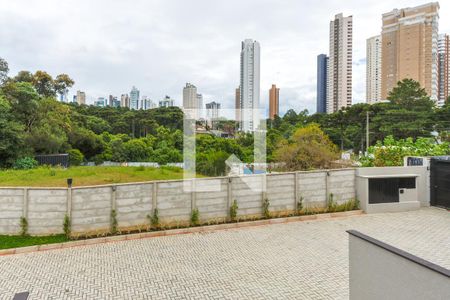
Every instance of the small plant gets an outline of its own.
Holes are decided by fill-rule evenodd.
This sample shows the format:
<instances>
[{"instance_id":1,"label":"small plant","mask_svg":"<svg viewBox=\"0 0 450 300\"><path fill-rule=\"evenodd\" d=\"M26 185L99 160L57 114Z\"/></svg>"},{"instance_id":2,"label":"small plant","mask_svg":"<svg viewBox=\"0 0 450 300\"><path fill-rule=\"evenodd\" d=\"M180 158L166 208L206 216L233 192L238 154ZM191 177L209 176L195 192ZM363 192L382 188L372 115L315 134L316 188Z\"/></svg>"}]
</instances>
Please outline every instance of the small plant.
<instances>
[{"instance_id":1,"label":"small plant","mask_svg":"<svg viewBox=\"0 0 450 300\"><path fill-rule=\"evenodd\" d=\"M237 220L237 215L238 207L237 200L234 200L233 203L230 208L230 219L232 222L236 222Z\"/></svg>"},{"instance_id":2,"label":"small plant","mask_svg":"<svg viewBox=\"0 0 450 300\"><path fill-rule=\"evenodd\" d=\"M327 211L330 212L334 212L336 209L337 204L334 199L334 196L331 192L328 198L327 205Z\"/></svg>"},{"instance_id":3,"label":"small plant","mask_svg":"<svg viewBox=\"0 0 450 300\"><path fill-rule=\"evenodd\" d=\"M13 167L15 169L25 170L32 169L36 168L38 166L38 162L32 157L22 157L24 158L20 158L15 161Z\"/></svg>"},{"instance_id":4,"label":"small plant","mask_svg":"<svg viewBox=\"0 0 450 300\"><path fill-rule=\"evenodd\" d=\"M352 209L354 210L358 210L359 209L360 201L356 198L354 198L353 201L353 205Z\"/></svg>"},{"instance_id":5,"label":"small plant","mask_svg":"<svg viewBox=\"0 0 450 300\"><path fill-rule=\"evenodd\" d=\"M63 230L66 237L69 238L71 235L71 222L70 217L66 214L64 217L63 226Z\"/></svg>"},{"instance_id":6,"label":"small plant","mask_svg":"<svg viewBox=\"0 0 450 300\"><path fill-rule=\"evenodd\" d=\"M192 210L191 217L190 221L192 226L196 226L199 225L199 210L196 208Z\"/></svg>"},{"instance_id":7,"label":"small plant","mask_svg":"<svg viewBox=\"0 0 450 300\"><path fill-rule=\"evenodd\" d=\"M297 215L300 215L303 209L303 197L300 197L299 201L297 202L297 206L296 211L297 209Z\"/></svg>"},{"instance_id":8,"label":"small plant","mask_svg":"<svg viewBox=\"0 0 450 300\"><path fill-rule=\"evenodd\" d=\"M111 226L110 230L112 234L116 234L118 230L117 229L118 223L117 218L117 214L115 209L111 210Z\"/></svg>"},{"instance_id":9,"label":"small plant","mask_svg":"<svg viewBox=\"0 0 450 300\"><path fill-rule=\"evenodd\" d=\"M136 169L136 171L145 171L145 168L142 164L140 167L139 165Z\"/></svg>"},{"instance_id":10,"label":"small plant","mask_svg":"<svg viewBox=\"0 0 450 300\"><path fill-rule=\"evenodd\" d=\"M268 219L272 216L271 215L269 210L270 202L268 198L265 198L264 202L263 200L263 214L264 218Z\"/></svg>"},{"instance_id":11,"label":"small plant","mask_svg":"<svg viewBox=\"0 0 450 300\"><path fill-rule=\"evenodd\" d=\"M149 215L146 217L149 218L151 225L151 227L156 228L160 228L160 226L159 213L157 208L156 207L153 211L153 214L151 216Z\"/></svg>"},{"instance_id":12,"label":"small plant","mask_svg":"<svg viewBox=\"0 0 450 300\"><path fill-rule=\"evenodd\" d=\"M56 171L53 169L52 168L49 172L49 175L52 176L56 176Z\"/></svg>"},{"instance_id":13,"label":"small plant","mask_svg":"<svg viewBox=\"0 0 450 300\"><path fill-rule=\"evenodd\" d=\"M20 231L21 236L25 236L28 235L28 222L26 218L21 216L20 221L21 233Z\"/></svg>"}]
</instances>

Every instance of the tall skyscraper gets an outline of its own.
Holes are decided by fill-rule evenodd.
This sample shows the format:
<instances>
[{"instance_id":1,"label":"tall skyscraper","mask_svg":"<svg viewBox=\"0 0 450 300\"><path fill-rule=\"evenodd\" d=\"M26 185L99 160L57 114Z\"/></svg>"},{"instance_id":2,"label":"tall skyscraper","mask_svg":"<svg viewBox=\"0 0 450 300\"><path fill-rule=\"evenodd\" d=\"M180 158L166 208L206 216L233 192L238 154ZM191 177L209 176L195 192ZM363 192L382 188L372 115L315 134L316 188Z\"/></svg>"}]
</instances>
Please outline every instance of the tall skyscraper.
<instances>
[{"instance_id":1,"label":"tall skyscraper","mask_svg":"<svg viewBox=\"0 0 450 300\"><path fill-rule=\"evenodd\" d=\"M353 23L352 16L346 17L341 14L336 15L334 20L330 21L330 43L327 76L327 112L332 113L344 107L349 107L352 103L352 51Z\"/></svg>"},{"instance_id":2,"label":"tall skyscraper","mask_svg":"<svg viewBox=\"0 0 450 300\"><path fill-rule=\"evenodd\" d=\"M275 84L272 84L272 86L270 90L269 91L269 117L272 121L275 117L275 115L279 115L279 88L277 88Z\"/></svg>"},{"instance_id":3,"label":"tall skyscraper","mask_svg":"<svg viewBox=\"0 0 450 300\"><path fill-rule=\"evenodd\" d=\"M104 98L104 97L100 97L94 102L94 106L101 107L106 107L107 105L107 99Z\"/></svg>"},{"instance_id":4,"label":"tall skyscraper","mask_svg":"<svg viewBox=\"0 0 450 300\"><path fill-rule=\"evenodd\" d=\"M174 100L170 98L171 97L166 95L164 99L159 101L159 107L173 107L174 105Z\"/></svg>"},{"instance_id":5,"label":"tall skyscraper","mask_svg":"<svg viewBox=\"0 0 450 300\"><path fill-rule=\"evenodd\" d=\"M214 101L211 102L206 104L207 119L210 120L215 120L219 118L219 113L221 106L221 104Z\"/></svg>"},{"instance_id":6,"label":"tall skyscraper","mask_svg":"<svg viewBox=\"0 0 450 300\"><path fill-rule=\"evenodd\" d=\"M121 95L120 106L123 107L128 107L129 109L130 105L130 99L128 94L123 94Z\"/></svg>"},{"instance_id":7,"label":"tall skyscraper","mask_svg":"<svg viewBox=\"0 0 450 300\"><path fill-rule=\"evenodd\" d=\"M381 36L379 35L367 39L366 46L366 99L367 103L372 104L382 100L381 97Z\"/></svg>"},{"instance_id":8,"label":"tall skyscraper","mask_svg":"<svg viewBox=\"0 0 450 300\"><path fill-rule=\"evenodd\" d=\"M382 60L381 73L382 75L381 98L386 99L392 89L396 86L398 81L408 78L418 81L432 99L437 101L438 93L438 30L439 8L438 2L434 2L411 8L396 9L382 15Z\"/></svg>"},{"instance_id":9,"label":"tall skyscraper","mask_svg":"<svg viewBox=\"0 0 450 300\"><path fill-rule=\"evenodd\" d=\"M140 91L134 86L133 86L131 91L130 94L130 109L138 110L139 108Z\"/></svg>"},{"instance_id":10,"label":"tall skyscraper","mask_svg":"<svg viewBox=\"0 0 450 300\"><path fill-rule=\"evenodd\" d=\"M196 86L190 83L186 83L186 85L183 89L183 108L189 111L186 112L190 112L191 117L194 119L198 119L199 115L198 113L199 105L199 100L202 96L199 94L197 94L197 90Z\"/></svg>"},{"instance_id":11,"label":"tall skyscraper","mask_svg":"<svg viewBox=\"0 0 450 300\"><path fill-rule=\"evenodd\" d=\"M254 131L259 126L259 110L260 88L260 43L251 39L246 39L241 43L240 66L240 111L241 109L240 118L240 130L245 132Z\"/></svg>"},{"instance_id":12,"label":"tall skyscraper","mask_svg":"<svg viewBox=\"0 0 450 300\"><path fill-rule=\"evenodd\" d=\"M204 114L203 99L203 95L201 94L197 94L197 118L204 118Z\"/></svg>"},{"instance_id":13,"label":"tall skyscraper","mask_svg":"<svg viewBox=\"0 0 450 300\"><path fill-rule=\"evenodd\" d=\"M78 90L77 92L76 99L78 104L81 105L85 105L86 103L86 96L85 92Z\"/></svg>"},{"instance_id":14,"label":"tall skyscraper","mask_svg":"<svg viewBox=\"0 0 450 300\"><path fill-rule=\"evenodd\" d=\"M240 103L240 89L238 86L235 91L235 120L238 122L240 122L240 114L241 110Z\"/></svg>"},{"instance_id":15,"label":"tall skyscraper","mask_svg":"<svg viewBox=\"0 0 450 300\"><path fill-rule=\"evenodd\" d=\"M324 54L317 55L317 113L326 113L327 111L326 107L327 101L327 72L328 60L328 56Z\"/></svg>"},{"instance_id":16,"label":"tall skyscraper","mask_svg":"<svg viewBox=\"0 0 450 300\"><path fill-rule=\"evenodd\" d=\"M450 84L449 76L450 66L450 36L447 34L442 34L439 36L438 47L438 79L439 77L438 84L438 99L437 106L443 106L446 100L449 96Z\"/></svg>"},{"instance_id":17,"label":"tall skyscraper","mask_svg":"<svg viewBox=\"0 0 450 300\"><path fill-rule=\"evenodd\" d=\"M117 96L109 95L108 101L108 105L111 107L120 107L121 102L118 100Z\"/></svg>"}]
</instances>

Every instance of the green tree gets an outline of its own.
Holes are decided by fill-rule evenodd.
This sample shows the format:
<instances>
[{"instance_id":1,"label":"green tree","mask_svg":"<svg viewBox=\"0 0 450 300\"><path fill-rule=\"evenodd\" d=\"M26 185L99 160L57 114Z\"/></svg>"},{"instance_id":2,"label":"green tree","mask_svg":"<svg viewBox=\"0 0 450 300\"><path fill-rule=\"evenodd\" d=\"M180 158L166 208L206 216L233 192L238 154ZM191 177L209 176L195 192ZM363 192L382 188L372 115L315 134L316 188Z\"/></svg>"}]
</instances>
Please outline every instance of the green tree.
<instances>
[{"instance_id":1,"label":"green tree","mask_svg":"<svg viewBox=\"0 0 450 300\"><path fill-rule=\"evenodd\" d=\"M44 71L39 71L34 72L36 73L33 76L33 84L35 88L39 95L41 95L45 97L54 97L55 95L54 81L51 75Z\"/></svg>"},{"instance_id":2,"label":"green tree","mask_svg":"<svg viewBox=\"0 0 450 300\"><path fill-rule=\"evenodd\" d=\"M33 75L32 73L28 71L22 70L23 71L19 71L17 75L13 78L13 81L18 82L24 82L33 83Z\"/></svg>"},{"instance_id":3,"label":"green tree","mask_svg":"<svg viewBox=\"0 0 450 300\"><path fill-rule=\"evenodd\" d=\"M6 81L8 77L9 67L7 61L3 59L0 56L0 85L1 85Z\"/></svg>"},{"instance_id":4,"label":"green tree","mask_svg":"<svg viewBox=\"0 0 450 300\"><path fill-rule=\"evenodd\" d=\"M305 170L321 168L330 168L331 162L339 158L339 153L336 146L320 128L317 124L310 124L302 128L297 129L292 137L288 140L284 139L280 141L274 154L275 162L283 163L284 165L283 169L291 171L300 170Z\"/></svg>"},{"instance_id":5,"label":"green tree","mask_svg":"<svg viewBox=\"0 0 450 300\"><path fill-rule=\"evenodd\" d=\"M6 101L0 94L0 162L0 166L5 167L10 166L22 153L25 149L24 135L23 131L24 127L19 122L15 121L14 115L12 113L11 107L8 101Z\"/></svg>"},{"instance_id":6,"label":"green tree","mask_svg":"<svg viewBox=\"0 0 450 300\"><path fill-rule=\"evenodd\" d=\"M84 156L79 149L70 149L68 152L69 156L69 160L70 166L79 166L84 160Z\"/></svg>"},{"instance_id":7,"label":"green tree","mask_svg":"<svg viewBox=\"0 0 450 300\"><path fill-rule=\"evenodd\" d=\"M66 74L61 74L57 75L53 83L55 92L61 96L67 93L69 88L73 86L75 82Z\"/></svg>"}]
</instances>

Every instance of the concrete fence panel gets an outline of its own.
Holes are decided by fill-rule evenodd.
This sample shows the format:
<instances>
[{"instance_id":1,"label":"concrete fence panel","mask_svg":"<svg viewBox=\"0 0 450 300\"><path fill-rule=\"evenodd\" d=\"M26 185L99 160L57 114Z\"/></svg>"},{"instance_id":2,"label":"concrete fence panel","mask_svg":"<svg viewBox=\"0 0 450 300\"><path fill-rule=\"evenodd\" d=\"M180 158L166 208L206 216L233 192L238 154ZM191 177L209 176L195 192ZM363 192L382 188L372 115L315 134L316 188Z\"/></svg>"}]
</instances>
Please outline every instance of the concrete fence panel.
<instances>
[{"instance_id":1,"label":"concrete fence panel","mask_svg":"<svg viewBox=\"0 0 450 300\"><path fill-rule=\"evenodd\" d=\"M64 217L67 212L67 199L68 189L28 189L28 200L27 217L29 228L29 234L53 234L62 233Z\"/></svg>"},{"instance_id":2,"label":"concrete fence panel","mask_svg":"<svg viewBox=\"0 0 450 300\"><path fill-rule=\"evenodd\" d=\"M152 215L153 207L152 203L153 187L152 183L146 184L120 185L116 186L115 197L115 204L117 215L118 227L129 227L147 224L149 223L147 216Z\"/></svg>"},{"instance_id":3,"label":"concrete fence panel","mask_svg":"<svg viewBox=\"0 0 450 300\"><path fill-rule=\"evenodd\" d=\"M110 229L111 213L113 207L112 198L112 187L90 187L88 188L76 188L72 189L72 209L71 213L72 219L72 232L87 232L101 230L106 230Z\"/></svg>"},{"instance_id":4,"label":"concrete fence panel","mask_svg":"<svg viewBox=\"0 0 450 300\"><path fill-rule=\"evenodd\" d=\"M262 180L264 179L264 176L256 175L252 176L238 177L232 177L232 196L233 200L237 200L238 206L238 215L259 215L262 213L262 209L263 193L256 188L261 187ZM253 187L254 189L250 188Z\"/></svg>"},{"instance_id":5,"label":"concrete fence panel","mask_svg":"<svg viewBox=\"0 0 450 300\"><path fill-rule=\"evenodd\" d=\"M157 206L161 220L162 222L166 222L189 221L191 213L191 203L192 193L184 191L184 185L183 181L171 181L167 182L159 182L157 185Z\"/></svg>"},{"instance_id":6,"label":"concrete fence panel","mask_svg":"<svg viewBox=\"0 0 450 300\"><path fill-rule=\"evenodd\" d=\"M302 172L298 173L298 179L299 197L302 197L304 206L325 206L327 197L327 173L322 171L320 172Z\"/></svg>"},{"instance_id":7,"label":"concrete fence panel","mask_svg":"<svg viewBox=\"0 0 450 300\"><path fill-rule=\"evenodd\" d=\"M280 212L293 211L295 208L295 194L296 196L295 189L296 188L295 181L295 173L290 173L288 174L279 174L267 176L267 197L270 201L270 205L269 210L273 212Z\"/></svg>"},{"instance_id":8,"label":"concrete fence panel","mask_svg":"<svg viewBox=\"0 0 450 300\"><path fill-rule=\"evenodd\" d=\"M328 182L328 195L332 193L333 194L333 198L336 202L340 204L351 199L355 198L355 170L335 170L329 171Z\"/></svg>"},{"instance_id":9,"label":"concrete fence panel","mask_svg":"<svg viewBox=\"0 0 450 300\"><path fill-rule=\"evenodd\" d=\"M20 232L20 218L23 214L24 204L24 195L28 192L24 189L16 188L9 189L0 189L0 234L16 234Z\"/></svg>"},{"instance_id":10,"label":"concrete fence panel","mask_svg":"<svg viewBox=\"0 0 450 300\"><path fill-rule=\"evenodd\" d=\"M196 190L198 191L195 195L195 204L196 208L198 208L201 221L203 220L222 218L220 219L227 218L229 209L228 205L228 186L229 182L228 178L223 178L218 180L216 179L202 179L196 181ZM208 191L208 186L215 187L217 183L221 187L214 191Z\"/></svg>"}]
</instances>

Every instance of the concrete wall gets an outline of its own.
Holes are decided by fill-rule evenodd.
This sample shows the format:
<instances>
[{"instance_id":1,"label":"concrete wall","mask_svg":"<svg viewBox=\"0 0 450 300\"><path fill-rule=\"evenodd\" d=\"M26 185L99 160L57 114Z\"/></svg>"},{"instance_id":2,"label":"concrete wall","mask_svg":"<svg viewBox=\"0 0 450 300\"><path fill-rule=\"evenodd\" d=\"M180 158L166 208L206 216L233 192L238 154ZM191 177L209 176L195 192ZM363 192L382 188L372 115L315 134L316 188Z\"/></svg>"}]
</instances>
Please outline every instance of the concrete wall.
<instances>
[{"instance_id":1,"label":"concrete wall","mask_svg":"<svg viewBox=\"0 0 450 300\"><path fill-rule=\"evenodd\" d=\"M336 201L340 203L355 198L355 169L342 169L338 170L286 173L237 177L204 178L193 181L176 180L86 187L64 188L0 188L0 234L16 234L20 232L20 217L25 216L29 223L29 233L37 235L61 233L65 214L70 215L73 233L95 233L109 230L111 221L111 211L115 208L119 229L132 228L149 224L148 215L152 215L154 208L158 209L161 223L171 225L189 222L193 208L198 208L201 222L221 221L229 217L229 209L234 199L238 204L238 216L260 216L262 212L262 202L267 198L270 203L269 210L274 213L292 213L298 200L303 197L303 206L325 206L328 193L333 193ZM184 189L184 185L190 186L195 184L195 192ZM266 186L265 190L260 188Z\"/></svg>"},{"instance_id":2,"label":"concrete wall","mask_svg":"<svg viewBox=\"0 0 450 300\"><path fill-rule=\"evenodd\" d=\"M405 167L384 167L360 168L356 170L356 185L357 197L360 201L361 208L367 213L372 213L391 212L411 210L431 205L430 204L429 170L423 166L409 166ZM368 178L372 177L395 176L401 176L410 175L416 177L416 184L417 200L410 199L409 201L402 201L398 203L389 203L369 204L368 201L369 197L368 186Z\"/></svg>"},{"instance_id":3,"label":"concrete wall","mask_svg":"<svg viewBox=\"0 0 450 300\"><path fill-rule=\"evenodd\" d=\"M350 299L364 299L369 300L374 299L396 299L400 300L423 299L450 299L450 271L437 266L431 266L432 264L416 257L406 258L395 251L391 251L353 235L349 235L349 261L350 283Z\"/></svg>"}]
</instances>

